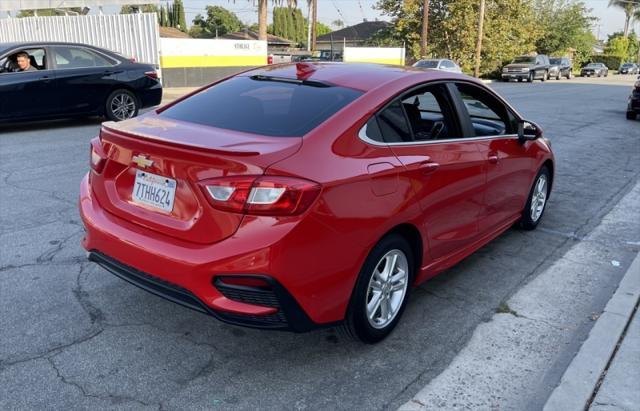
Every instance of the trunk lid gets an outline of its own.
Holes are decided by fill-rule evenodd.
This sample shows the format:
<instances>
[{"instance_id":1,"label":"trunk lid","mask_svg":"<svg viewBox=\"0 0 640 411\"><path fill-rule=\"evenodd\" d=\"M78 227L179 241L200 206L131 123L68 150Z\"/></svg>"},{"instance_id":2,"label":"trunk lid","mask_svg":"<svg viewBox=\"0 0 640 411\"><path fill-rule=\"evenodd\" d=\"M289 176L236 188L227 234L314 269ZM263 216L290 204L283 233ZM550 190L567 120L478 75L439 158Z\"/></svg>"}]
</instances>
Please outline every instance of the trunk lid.
<instances>
[{"instance_id":1,"label":"trunk lid","mask_svg":"<svg viewBox=\"0 0 640 411\"><path fill-rule=\"evenodd\" d=\"M106 211L131 223L189 242L203 244L216 243L234 234L244 215L213 209L197 182L213 178L243 175L262 175L268 166L295 153L302 143L302 139L294 137L267 137L204 126L158 117L154 112L144 116L118 123L108 122L103 124L100 136L102 147L107 159L104 169L92 177L92 187L97 200ZM160 176L175 189L175 195L170 212L134 200L136 176L139 172ZM175 185L168 181L175 180Z\"/></svg>"}]
</instances>

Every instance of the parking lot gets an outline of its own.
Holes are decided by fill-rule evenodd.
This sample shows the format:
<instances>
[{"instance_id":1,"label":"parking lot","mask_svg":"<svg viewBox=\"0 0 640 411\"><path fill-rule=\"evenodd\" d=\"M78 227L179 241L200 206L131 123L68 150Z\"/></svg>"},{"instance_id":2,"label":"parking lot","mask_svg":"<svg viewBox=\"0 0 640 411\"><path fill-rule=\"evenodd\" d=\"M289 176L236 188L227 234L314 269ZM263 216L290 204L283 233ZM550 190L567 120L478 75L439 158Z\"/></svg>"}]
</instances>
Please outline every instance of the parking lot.
<instances>
[{"instance_id":1,"label":"parking lot","mask_svg":"<svg viewBox=\"0 0 640 411\"><path fill-rule=\"evenodd\" d=\"M206 408L263 409L394 409L409 400L422 386L441 373L468 341L477 326L488 319L509 296L562 256L567 249L586 236L637 182L640 175L640 121L625 120L625 109L634 76L523 83L496 83L491 85L525 117L541 125L552 142L557 161L555 185L540 229L528 233L513 228L489 245L414 292L402 321L390 337L373 347L350 341L332 329L303 334L258 331L230 326L147 293L87 262L80 241L84 232L77 211L78 184L88 168L89 140L99 132L99 119L87 119L4 126L0 130L0 409L27 408L66 409L110 408L121 409L202 409ZM623 224L613 227L606 242L600 244L603 263L597 289L589 303L591 312L599 312L640 247L636 234ZM574 331L569 345L578 345L589 330L590 319L585 316L584 326ZM560 377L550 370L549 381Z\"/></svg>"}]
</instances>

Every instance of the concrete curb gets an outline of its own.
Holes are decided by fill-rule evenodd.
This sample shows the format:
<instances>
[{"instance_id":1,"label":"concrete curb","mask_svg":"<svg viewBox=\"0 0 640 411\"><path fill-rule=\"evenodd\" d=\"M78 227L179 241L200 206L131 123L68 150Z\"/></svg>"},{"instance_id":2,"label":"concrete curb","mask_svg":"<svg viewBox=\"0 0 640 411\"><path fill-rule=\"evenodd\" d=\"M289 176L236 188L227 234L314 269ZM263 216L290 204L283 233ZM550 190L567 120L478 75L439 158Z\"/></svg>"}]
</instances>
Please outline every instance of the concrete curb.
<instances>
[{"instance_id":1,"label":"concrete curb","mask_svg":"<svg viewBox=\"0 0 640 411\"><path fill-rule=\"evenodd\" d=\"M625 328L629 322L635 307L640 299L640 254L638 254L623 277L615 293L608 303L580 349L566 370L559 385L554 390L544 406L544 411L557 411L584 410L588 403L604 370L609 362Z\"/></svg>"}]
</instances>

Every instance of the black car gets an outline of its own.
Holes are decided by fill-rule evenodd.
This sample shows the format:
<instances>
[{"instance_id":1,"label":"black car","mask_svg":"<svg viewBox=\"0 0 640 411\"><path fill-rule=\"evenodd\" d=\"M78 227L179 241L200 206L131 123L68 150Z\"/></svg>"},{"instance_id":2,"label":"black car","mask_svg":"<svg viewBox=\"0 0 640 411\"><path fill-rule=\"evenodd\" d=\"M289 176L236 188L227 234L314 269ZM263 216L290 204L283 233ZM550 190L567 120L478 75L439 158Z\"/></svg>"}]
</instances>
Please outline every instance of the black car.
<instances>
[{"instance_id":1,"label":"black car","mask_svg":"<svg viewBox=\"0 0 640 411\"><path fill-rule=\"evenodd\" d=\"M640 113L640 75L635 84L631 94L629 98L627 110L626 114L626 118L632 120L636 119Z\"/></svg>"},{"instance_id":2,"label":"black car","mask_svg":"<svg viewBox=\"0 0 640 411\"><path fill-rule=\"evenodd\" d=\"M601 63L589 63L581 69L581 76L584 77L596 76L599 77L603 76L606 77L608 76L608 68L605 64Z\"/></svg>"},{"instance_id":3,"label":"black car","mask_svg":"<svg viewBox=\"0 0 640 411\"><path fill-rule=\"evenodd\" d=\"M557 67L557 70L555 74L555 78L558 79L565 77L569 79L573 78L573 72L572 74L573 69L571 61L565 57L550 57L550 64Z\"/></svg>"},{"instance_id":4,"label":"black car","mask_svg":"<svg viewBox=\"0 0 640 411\"><path fill-rule=\"evenodd\" d=\"M57 118L77 116L103 115L111 120L118 121L136 116L139 109L160 104L162 96L162 87L156 70L153 65L136 63L116 53L89 45L72 43L34 43L0 43L0 117L0 122L10 122L41 118Z\"/></svg>"}]
</instances>

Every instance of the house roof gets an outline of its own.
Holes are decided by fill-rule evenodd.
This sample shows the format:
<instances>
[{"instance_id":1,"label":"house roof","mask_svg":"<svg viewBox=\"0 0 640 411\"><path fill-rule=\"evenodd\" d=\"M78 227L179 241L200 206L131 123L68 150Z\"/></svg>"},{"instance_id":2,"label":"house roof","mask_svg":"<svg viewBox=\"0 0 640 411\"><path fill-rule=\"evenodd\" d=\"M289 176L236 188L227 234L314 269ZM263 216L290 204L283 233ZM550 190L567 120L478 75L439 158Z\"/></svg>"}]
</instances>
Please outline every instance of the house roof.
<instances>
[{"instance_id":1,"label":"house roof","mask_svg":"<svg viewBox=\"0 0 640 411\"><path fill-rule=\"evenodd\" d=\"M232 33L228 33L223 36L219 37L225 39L242 40L258 40L258 33L249 30L247 31L241 31ZM267 44L275 44L294 45L296 42L275 35L267 34Z\"/></svg>"},{"instance_id":2,"label":"house roof","mask_svg":"<svg viewBox=\"0 0 640 411\"><path fill-rule=\"evenodd\" d=\"M343 39L347 41L363 41L368 40L377 32L391 25L391 23L384 21L365 21L358 24L351 26L317 37L317 42L329 42L333 37L333 41L342 41Z\"/></svg>"},{"instance_id":3,"label":"house roof","mask_svg":"<svg viewBox=\"0 0 640 411\"><path fill-rule=\"evenodd\" d=\"M165 38L191 38L188 34L183 32L176 28L170 27L159 27L159 31L160 37Z\"/></svg>"}]
</instances>

